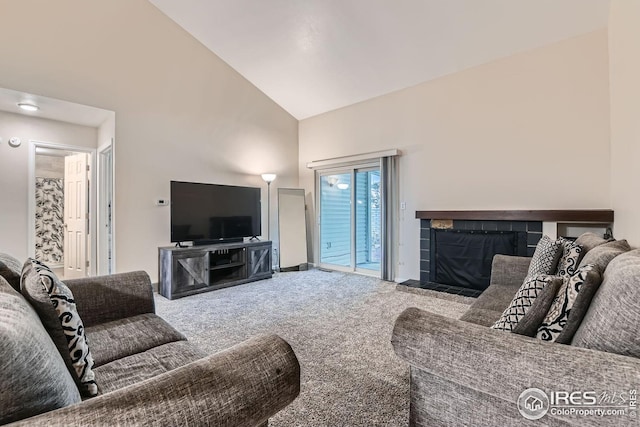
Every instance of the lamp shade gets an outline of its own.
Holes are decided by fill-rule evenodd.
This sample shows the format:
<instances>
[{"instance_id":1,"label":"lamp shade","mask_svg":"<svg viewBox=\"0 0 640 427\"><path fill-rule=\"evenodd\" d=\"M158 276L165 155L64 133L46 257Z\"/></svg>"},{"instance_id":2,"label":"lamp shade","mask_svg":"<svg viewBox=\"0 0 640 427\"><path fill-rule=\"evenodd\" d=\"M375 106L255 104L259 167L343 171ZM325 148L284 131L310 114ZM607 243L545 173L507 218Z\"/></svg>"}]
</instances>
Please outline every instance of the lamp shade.
<instances>
[{"instance_id":1,"label":"lamp shade","mask_svg":"<svg viewBox=\"0 0 640 427\"><path fill-rule=\"evenodd\" d=\"M276 174L270 173L265 173L261 175L262 179L266 182L269 183L275 180L276 176Z\"/></svg>"}]
</instances>

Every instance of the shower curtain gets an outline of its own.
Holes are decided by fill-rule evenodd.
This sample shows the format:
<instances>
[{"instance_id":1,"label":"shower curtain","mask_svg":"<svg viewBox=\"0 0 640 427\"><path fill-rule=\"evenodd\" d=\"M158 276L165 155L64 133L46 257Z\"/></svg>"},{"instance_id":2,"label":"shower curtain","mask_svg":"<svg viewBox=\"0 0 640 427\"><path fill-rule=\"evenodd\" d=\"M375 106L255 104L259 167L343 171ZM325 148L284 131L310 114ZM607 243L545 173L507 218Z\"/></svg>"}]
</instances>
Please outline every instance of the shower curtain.
<instances>
[{"instance_id":1,"label":"shower curtain","mask_svg":"<svg viewBox=\"0 0 640 427\"><path fill-rule=\"evenodd\" d=\"M36 232L36 259L55 266L63 264L63 250L64 228L63 215L64 199L63 184L64 180L61 178L48 178L36 177L36 218L35 222Z\"/></svg>"}]
</instances>

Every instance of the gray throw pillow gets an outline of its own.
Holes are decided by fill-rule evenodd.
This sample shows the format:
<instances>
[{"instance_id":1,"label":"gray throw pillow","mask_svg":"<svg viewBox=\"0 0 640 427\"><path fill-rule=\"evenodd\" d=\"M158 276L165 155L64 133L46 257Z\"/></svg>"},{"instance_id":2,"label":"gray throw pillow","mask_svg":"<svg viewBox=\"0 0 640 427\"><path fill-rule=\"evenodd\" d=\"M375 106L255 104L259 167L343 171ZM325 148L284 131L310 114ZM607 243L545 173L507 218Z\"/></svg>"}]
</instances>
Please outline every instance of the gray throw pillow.
<instances>
[{"instance_id":1,"label":"gray throw pillow","mask_svg":"<svg viewBox=\"0 0 640 427\"><path fill-rule=\"evenodd\" d=\"M583 320L570 343L575 346L640 358L640 335L637 330L640 323L640 261L640 249L636 249L615 257L609 264L605 270L602 284L593 299Z\"/></svg>"},{"instance_id":2,"label":"gray throw pillow","mask_svg":"<svg viewBox=\"0 0 640 427\"><path fill-rule=\"evenodd\" d=\"M20 279L21 271L22 267L20 262L15 258L9 255L4 253L0 253L0 274L16 291L20 292Z\"/></svg>"},{"instance_id":3,"label":"gray throw pillow","mask_svg":"<svg viewBox=\"0 0 640 427\"><path fill-rule=\"evenodd\" d=\"M580 324L595 293L601 282L601 276L593 265L587 264L576 270L574 274L569 277L563 277L563 281L549 310L539 327L536 335L540 340L561 343L569 343Z\"/></svg>"},{"instance_id":4,"label":"gray throw pillow","mask_svg":"<svg viewBox=\"0 0 640 427\"><path fill-rule=\"evenodd\" d=\"M562 279L555 276L544 275L540 275L526 278L509 305L504 311L501 316L494 324L491 328L506 331L514 331L520 323L525 320L526 316L532 313L526 324L521 328L521 332L529 332L531 323L535 322L536 318L542 319L546 313L546 309L540 316L540 312L545 304L543 301L541 304L536 305L537 298L541 295L548 286L557 289L559 285L558 280L561 284Z\"/></svg>"},{"instance_id":5,"label":"gray throw pillow","mask_svg":"<svg viewBox=\"0 0 640 427\"><path fill-rule=\"evenodd\" d=\"M96 396L98 391L94 373L92 369L94 363L85 334L84 326L78 314L71 290L44 264L36 260L29 258L25 263L22 274L22 288L23 294L36 309L44 326L56 345L72 376L76 381L81 394L86 397Z\"/></svg>"},{"instance_id":6,"label":"gray throw pillow","mask_svg":"<svg viewBox=\"0 0 640 427\"><path fill-rule=\"evenodd\" d=\"M576 238L575 243L583 248L584 252L587 253L598 246L606 243L614 239L605 239L591 232L586 232Z\"/></svg>"},{"instance_id":7,"label":"gray throw pillow","mask_svg":"<svg viewBox=\"0 0 640 427\"><path fill-rule=\"evenodd\" d=\"M619 240L603 244L596 247L586 253L581 262L581 265L591 264L595 265L599 272L603 274L609 263L617 256L631 250L631 248L626 240Z\"/></svg>"},{"instance_id":8,"label":"gray throw pillow","mask_svg":"<svg viewBox=\"0 0 640 427\"><path fill-rule=\"evenodd\" d=\"M539 327L549 310L555 298L557 293L563 282L562 278L558 276L546 276L549 278L547 283L542 290L537 296L528 310L512 331L514 333L531 337L535 336Z\"/></svg>"},{"instance_id":9,"label":"gray throw pillow","mask_svg":"<svg viewBox=\"0 0 640 427\"><path fill-rule=\"evenodd\" d=\"M0 343L0 425L2 425L81 402L81 398L77 387L64 362L33 308L4 278L0 277Z\"/></svg>"},{"instance_id":10,"label":"gray throw pillow","mask_svg":"<svg viewBox=\"0 0 640 427\"><path fill-rule=\"evenodd\" d=\"M562 249L561 242L556 240L551 240L546 234L539 240L529 266L529 269L527 275L529 277L547 274L553 274L556 268L559 259L562 254Z\"/></svg>"}]
</instances>

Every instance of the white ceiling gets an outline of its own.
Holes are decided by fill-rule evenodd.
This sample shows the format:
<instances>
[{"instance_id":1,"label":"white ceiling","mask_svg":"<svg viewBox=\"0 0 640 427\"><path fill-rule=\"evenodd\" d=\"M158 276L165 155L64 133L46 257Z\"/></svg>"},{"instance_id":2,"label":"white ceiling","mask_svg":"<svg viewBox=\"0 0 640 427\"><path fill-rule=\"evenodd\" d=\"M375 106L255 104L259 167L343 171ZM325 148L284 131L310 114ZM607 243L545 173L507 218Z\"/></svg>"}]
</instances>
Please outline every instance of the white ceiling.
<instances>
[{"instance_id":1,"label":"white ceiling","mask_svg":"<svg viewBox=\"0 0 640 427\"><path fill-rule=\"evenodd\" d=\"M149 0L156 6L296 118L302 119L368 99L520 52L606 27L609 13L609 0L228 0Z\"/></svg>"},{"instance_id":2,"label":"white ceiling","mask_svg":"<svg viewBox=\"0 0 640 427\"><path fill-rule=\"evenodd\" d=\"M113 112L99 108L32 94L3 88L0 88L0 111L1 111L54 120L92 127L99 127ZM21 102L27 102L37 105L40 109L35 112L28 112L19 108L17 104Z\"/></svg>"}]
</instances>

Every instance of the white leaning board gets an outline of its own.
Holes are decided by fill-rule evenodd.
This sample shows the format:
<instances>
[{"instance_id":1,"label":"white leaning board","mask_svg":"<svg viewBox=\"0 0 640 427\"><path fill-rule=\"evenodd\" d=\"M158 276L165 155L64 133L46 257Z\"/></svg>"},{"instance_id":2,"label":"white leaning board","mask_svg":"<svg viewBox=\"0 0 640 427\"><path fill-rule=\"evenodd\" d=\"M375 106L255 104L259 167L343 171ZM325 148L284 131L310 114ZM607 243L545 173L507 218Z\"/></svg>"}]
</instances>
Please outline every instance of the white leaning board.
<instances>
[{"instance_id":1,"label":"white leaning board","mask_svg":"<svg viewBox=\"0 0 640 427\"><path fill-rule=\"evenodd\" d=\"M299 266L307 263L307 246L306 229L305 206L305 194L304 189L294 189L278 188L278 216L279 244L280 250L279 265L281 269L295 267Z\"/></svg>"}]
</instances>

